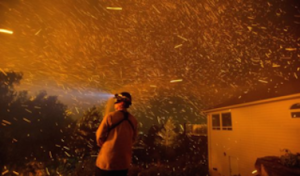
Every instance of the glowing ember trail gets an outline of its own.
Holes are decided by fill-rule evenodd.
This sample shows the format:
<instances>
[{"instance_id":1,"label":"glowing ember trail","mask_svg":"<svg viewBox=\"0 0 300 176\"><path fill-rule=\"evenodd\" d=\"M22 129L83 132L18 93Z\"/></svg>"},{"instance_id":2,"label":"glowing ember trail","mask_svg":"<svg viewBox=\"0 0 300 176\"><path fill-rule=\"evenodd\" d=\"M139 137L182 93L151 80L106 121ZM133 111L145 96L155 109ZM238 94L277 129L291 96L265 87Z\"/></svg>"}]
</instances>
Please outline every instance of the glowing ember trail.
<instances>
[{"instance_id":1,"label":"glowing ember trail","mask_svg":"<svg viewBox=\"0 0 300 176\"><path fill-rule=\"evenodd\" d=\"M0 29L0 33L13 34L13 31L12 31L5 29Z\"/></svg>"}]
</instances>

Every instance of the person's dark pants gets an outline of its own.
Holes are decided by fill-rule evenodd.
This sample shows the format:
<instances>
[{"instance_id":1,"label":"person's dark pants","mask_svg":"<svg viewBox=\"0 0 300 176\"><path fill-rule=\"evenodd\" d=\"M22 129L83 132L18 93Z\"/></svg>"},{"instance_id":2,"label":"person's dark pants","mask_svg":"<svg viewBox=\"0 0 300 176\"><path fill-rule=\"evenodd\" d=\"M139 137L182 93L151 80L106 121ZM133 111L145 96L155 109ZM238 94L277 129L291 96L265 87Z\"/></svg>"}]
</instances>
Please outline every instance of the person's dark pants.
<instances>
[{"instance_id":1,"label":"person's dark pants","mask_svg":"<svg viewBox=\"0 0 300 176\"><path fill-rule=\"evenodd\" d=\"M95 176L127 176L128 170L113 170L107 171L109 170L103 170L97 167L96 166Z\"/></svg>"}]
</instances>

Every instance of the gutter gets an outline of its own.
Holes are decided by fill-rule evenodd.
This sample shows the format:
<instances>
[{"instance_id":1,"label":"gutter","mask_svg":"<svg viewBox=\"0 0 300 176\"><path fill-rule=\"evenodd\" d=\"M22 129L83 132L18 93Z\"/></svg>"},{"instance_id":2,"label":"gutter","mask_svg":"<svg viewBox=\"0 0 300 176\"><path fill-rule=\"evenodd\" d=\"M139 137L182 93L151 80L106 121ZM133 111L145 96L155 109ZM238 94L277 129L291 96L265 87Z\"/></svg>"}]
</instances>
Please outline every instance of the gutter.
<instances>
[{"instance_id":1,"label":"gutter","mask_svg":"<svg viewBox=\"0 0 300 176\"><path fill-rule=\"evenodd\" d=\"M204 113L208 113L217 111L221 111L230 109L243 107L248 106L256 105L266 103L274 102L283 100L287 100L291 99L300 98L300 93L296 93L298 94L294 94L286 96L282 96L274 98L272 98L261 100L245 103L233 105L232 105L218 108L210 109L202 111Z\"/></svg>"}]
</instances>

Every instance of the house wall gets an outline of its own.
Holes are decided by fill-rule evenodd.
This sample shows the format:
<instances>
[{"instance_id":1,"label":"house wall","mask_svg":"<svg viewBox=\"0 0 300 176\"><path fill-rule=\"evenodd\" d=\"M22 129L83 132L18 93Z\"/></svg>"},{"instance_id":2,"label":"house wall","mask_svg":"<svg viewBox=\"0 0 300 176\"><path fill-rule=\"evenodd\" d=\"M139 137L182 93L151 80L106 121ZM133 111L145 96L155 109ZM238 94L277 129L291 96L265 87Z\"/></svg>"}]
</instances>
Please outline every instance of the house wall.
<instances>
[{"instance_id":1,"label":"house wall","mask_svg":"<svg viewBox=\"0 0 300 176\"><path fill-rule=\"evenodd\" d=\"M290 107L296 103L300 103L300 98L297 99L285 100L254 105L210 113L208 114L208 118L209 166L210 172L212 176L217 175L227 176L236 174L240 174L242 176L252 175L252 171L255 170L254 165L257 158L267 156L279 156L284 154L282 149L288 149L294 153L300 152L300 142L299 138L300 130L300 118L291 118ZM231 111L232 123L232 131L216 130L212 130L211 118L211 114L219 113Z\"/></svg>"}]
</instances>

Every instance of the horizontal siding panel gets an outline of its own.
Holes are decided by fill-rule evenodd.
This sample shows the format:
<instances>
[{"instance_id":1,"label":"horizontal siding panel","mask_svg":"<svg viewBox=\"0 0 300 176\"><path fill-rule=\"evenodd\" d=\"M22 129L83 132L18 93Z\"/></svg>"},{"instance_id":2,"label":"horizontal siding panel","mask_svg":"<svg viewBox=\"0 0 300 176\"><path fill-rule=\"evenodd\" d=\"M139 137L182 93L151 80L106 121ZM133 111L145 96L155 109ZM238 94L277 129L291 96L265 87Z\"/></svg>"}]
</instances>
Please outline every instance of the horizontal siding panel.
<instances>
[{"instance_id":1,"label":"horizontal siding panel","mask_svg":"<svg viewBox=\"0 0 300 176\"><path fill-rule=\"evenodd\" d=\"M238 158L240 174L243 175L251 175L251 173L254 169L254 163L258 157L271 156L279 156L283 154L283 149L290 149L293 153L300 152L300 118L291 118L290 109L291 106L296 103L300 103L300 98L292 100L286 100L278 102L273 102L241 108L231 109L233 131L215 130L209 129L211 137L210 142L211 142L209 152L211 152L211 164L222 168L224 175L229 175L229 169L228 156L233 156ZM223 155L225 151L226 156Z\"/></svg>"}]
</instances>

